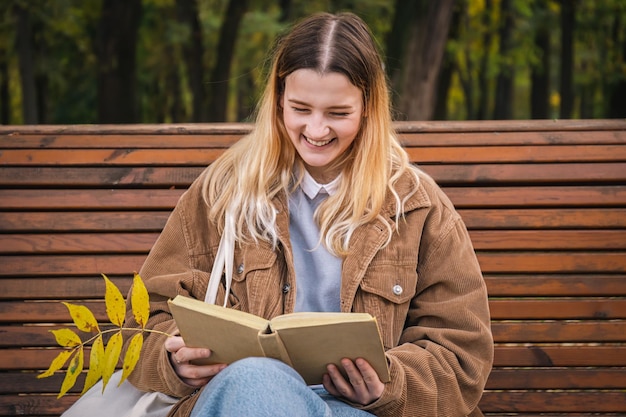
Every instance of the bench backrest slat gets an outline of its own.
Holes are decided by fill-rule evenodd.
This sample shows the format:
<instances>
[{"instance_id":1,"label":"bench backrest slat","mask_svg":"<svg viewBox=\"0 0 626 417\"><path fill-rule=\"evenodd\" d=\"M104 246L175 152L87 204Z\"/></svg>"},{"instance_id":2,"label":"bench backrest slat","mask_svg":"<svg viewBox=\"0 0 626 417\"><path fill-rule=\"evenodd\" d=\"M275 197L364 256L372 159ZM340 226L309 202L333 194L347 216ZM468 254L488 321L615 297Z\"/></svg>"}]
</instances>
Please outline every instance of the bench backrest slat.
<instances>
[{"instance_id":1,"label":"bench backrest slat","mask_svg":"<svg viewBox=\"0 0 626 417\"><path fill-rule=\"evenodd\" d=\"M496 341L494 367L480 405L485 414L536 416L545 413L574 416L590 414L626 415L626 120L397 122L398 134L411 159L438 182L456 206L469 229L488 289L493 333ZM48 330L72 325L63 300L88 306L104 324L107 320L103 299L104 284L100 274L105 272L125 294L181 194L206 167L253 127L248 124L184 124L180 125L0 126L0 335L0 416L58 416L77 399L81 382L64 398L55 400L64 374L41 380L34 378L61 350Z\"/></svg>"}]
</instances>

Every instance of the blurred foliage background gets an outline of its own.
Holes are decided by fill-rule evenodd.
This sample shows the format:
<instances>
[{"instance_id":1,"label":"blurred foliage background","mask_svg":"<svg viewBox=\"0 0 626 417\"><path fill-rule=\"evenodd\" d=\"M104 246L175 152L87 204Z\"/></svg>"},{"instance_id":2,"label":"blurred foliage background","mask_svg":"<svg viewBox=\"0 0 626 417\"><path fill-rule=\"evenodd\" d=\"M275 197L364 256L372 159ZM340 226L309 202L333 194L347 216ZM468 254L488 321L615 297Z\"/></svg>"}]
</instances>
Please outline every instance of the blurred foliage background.
<instances>
[{"instance_id":1,"label":"blurred foliage background","mask_svg":"<svg viewBox=\"0 0 626 417\"><path fill-rule=\"evenodd\" d=\"M266 73L269 53L277 37L299 18L320 11L352 11L367 21L378 40L392 89L395 117L399 120L452 120L626 117L626 0L166 0L1 0L0 5L0 124L156 123L219 122L250 121Z\"/></svg>"}]
</instances>

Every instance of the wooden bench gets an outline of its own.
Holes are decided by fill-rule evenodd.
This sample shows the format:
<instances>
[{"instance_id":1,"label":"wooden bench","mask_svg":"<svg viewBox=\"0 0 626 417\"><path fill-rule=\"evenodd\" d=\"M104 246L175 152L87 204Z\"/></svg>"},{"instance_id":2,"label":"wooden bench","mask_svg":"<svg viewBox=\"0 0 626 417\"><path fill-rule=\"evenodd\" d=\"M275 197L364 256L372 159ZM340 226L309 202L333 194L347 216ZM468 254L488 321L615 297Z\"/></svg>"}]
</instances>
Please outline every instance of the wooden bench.
<instances>
[{"instance_id":1,"label":"wooden bench","mask_svg":"<svg viewBox=\"0 0 626 417\"><path fill-rule=\"evenodd\" d=\"M480 405L487 415L536 416L540 414L577 416L593 414L626 415L626 120L584 120L576 121L429 122L399 123L397 127L412 159L439 182L456 205L469 228L489 289L493 331L496 343L495 364ZM251 127L241 124L201 125L71 126L0 126L0 416L57 416L76 400L82 381L70 395L56 399L64 374L45 379L35 379L59 351L49 329L72 325L67 310L60 299L86 305L97 313L98 320L107 321L103 304L104 284L100 274L105 272L125 293L129 289L133 271L138 270L181 193L204 168Z\"/></svg>"}]
</instances>

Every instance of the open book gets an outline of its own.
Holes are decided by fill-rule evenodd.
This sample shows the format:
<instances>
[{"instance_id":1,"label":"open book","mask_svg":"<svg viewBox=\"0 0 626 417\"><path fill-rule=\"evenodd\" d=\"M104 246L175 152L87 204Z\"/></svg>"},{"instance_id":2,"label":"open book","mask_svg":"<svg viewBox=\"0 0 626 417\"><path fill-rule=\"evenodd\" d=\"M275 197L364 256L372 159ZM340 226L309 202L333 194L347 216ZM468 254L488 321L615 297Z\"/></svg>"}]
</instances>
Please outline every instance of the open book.
<instances>
[{"instance_id":1,"label":"open book","mask_svg":"<svg viewBox=\"0 0 626 417\"><path fill-rule=\"evenodd\" d=\"M212 352L210 357L200 362L204 364L221 363L230 363L246 357L270 357L278 359L292 366L304 379L310 385L321 383L323 374L327 372L326 365L330 363L336 363L341 371L340 360L344 358L365 358L376 371L383 382L389 381L389 370L377 324L375 318L366 313L295 313L278 316L269 321L252 314L206 303L196 299L179 295L169 301L170 309L187 346L209 348Z\"/></svg>"}]
</instances>

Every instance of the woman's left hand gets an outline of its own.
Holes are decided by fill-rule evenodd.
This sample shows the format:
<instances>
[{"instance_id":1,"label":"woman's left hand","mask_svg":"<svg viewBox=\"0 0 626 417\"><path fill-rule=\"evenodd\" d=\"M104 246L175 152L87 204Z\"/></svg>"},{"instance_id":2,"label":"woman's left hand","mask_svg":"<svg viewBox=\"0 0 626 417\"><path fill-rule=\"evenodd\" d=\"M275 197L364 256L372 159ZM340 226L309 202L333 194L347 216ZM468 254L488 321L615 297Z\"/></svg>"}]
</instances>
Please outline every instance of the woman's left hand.
<instances>
[{"instance_id":1,"label":"woman's left hand","mask_svg":"<svg viewBox=\"0 0 626 417\"><path fill-rule=\"evenodd\" d=\"M328 373L323 376L323 384L325 389L334 396L341 397L358 404L365 405L369 404L377 400L382 395L384 388L384 383L381 381L376 372L366 360L359 358L354 361L345 358L340 362L348 378L345 378L334 364L329 364L327 367Z\"/></svg>"}]
</instances>

